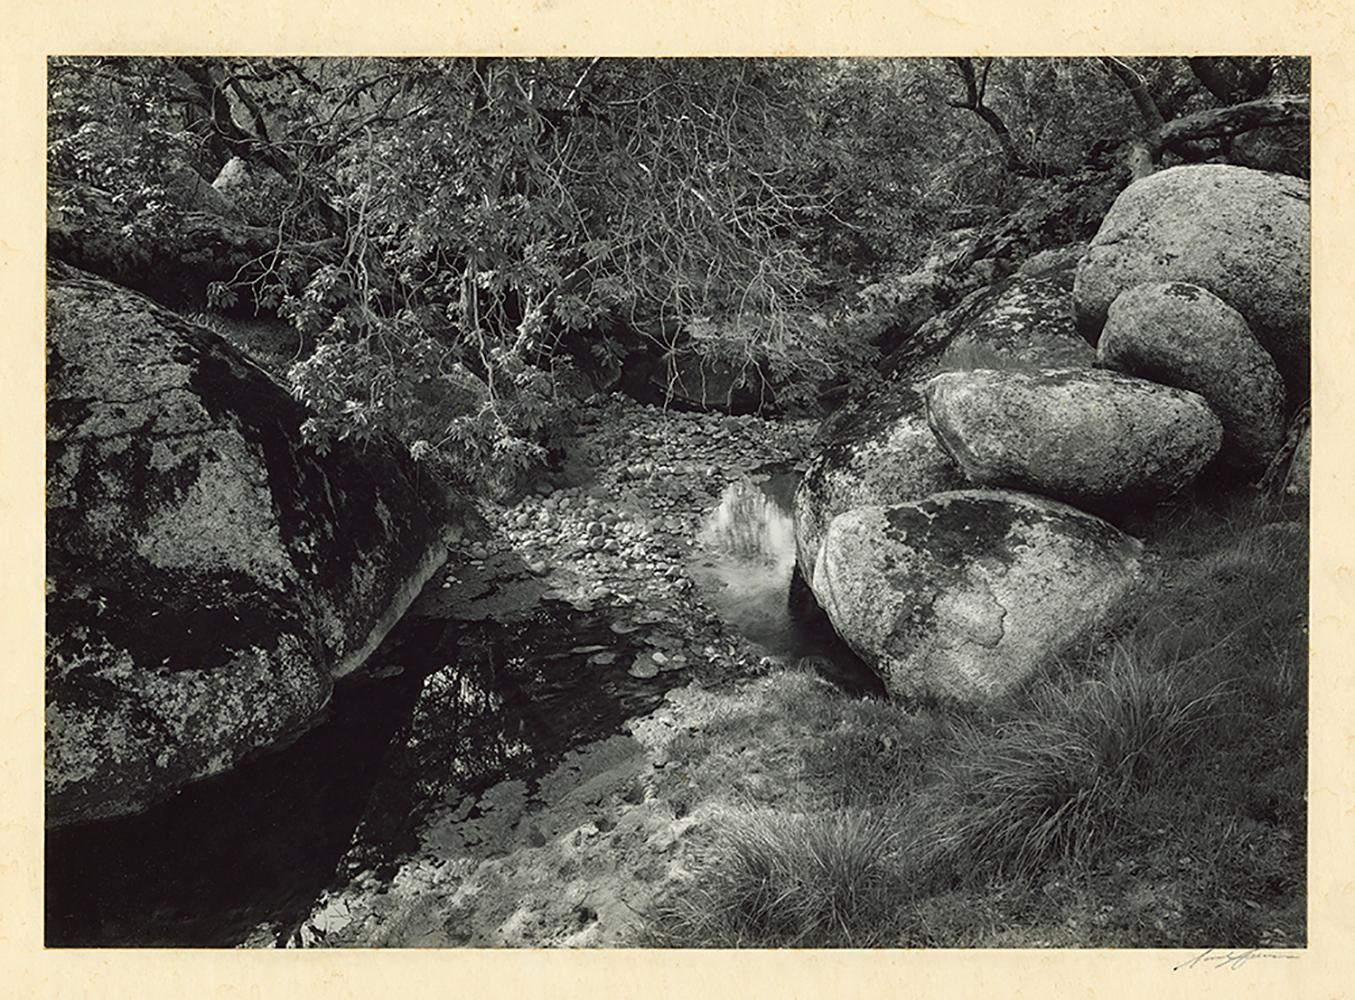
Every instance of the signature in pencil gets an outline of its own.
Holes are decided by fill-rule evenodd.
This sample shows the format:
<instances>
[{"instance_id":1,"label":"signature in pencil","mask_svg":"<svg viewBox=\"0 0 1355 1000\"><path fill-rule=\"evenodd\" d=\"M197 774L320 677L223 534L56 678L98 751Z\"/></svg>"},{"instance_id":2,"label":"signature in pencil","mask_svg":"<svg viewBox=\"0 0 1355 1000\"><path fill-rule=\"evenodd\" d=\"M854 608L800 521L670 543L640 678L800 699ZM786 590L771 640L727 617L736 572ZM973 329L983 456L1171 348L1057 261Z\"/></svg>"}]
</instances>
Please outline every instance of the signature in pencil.
<instances>
[{"instance_id":1,"label":"signature in pencil","mask_svg":"<svg viewBox=\"0 0 1355 1000\"><path fill-rule=\"evenodd\" d=\"M1297 959L1297 955L1263 951L1257 948L1230 950L1208 948L1181 964L1173 966L1173 971L1195 968L1228 969L1238 969L1252 961L1266 959Z\"/></svg>"}]
</instances>

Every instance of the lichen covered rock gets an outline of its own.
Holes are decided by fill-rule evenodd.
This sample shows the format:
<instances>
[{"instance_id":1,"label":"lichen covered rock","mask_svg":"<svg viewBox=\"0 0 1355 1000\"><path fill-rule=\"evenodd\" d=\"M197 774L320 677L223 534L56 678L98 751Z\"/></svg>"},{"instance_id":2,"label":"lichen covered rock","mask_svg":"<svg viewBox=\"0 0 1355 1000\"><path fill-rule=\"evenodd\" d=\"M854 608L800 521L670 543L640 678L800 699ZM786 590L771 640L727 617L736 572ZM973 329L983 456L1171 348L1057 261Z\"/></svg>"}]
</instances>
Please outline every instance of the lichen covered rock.
<instances>
[{"instance_id":1,"label":"lichen covered rock","mask_svg":"<svg viewBox=\"0 0 1355 1000\"><path fill-rule=\"evenodd\" d=\"M323 708L334 678L357 668L446 556L441 534L448 502L397 448L379 441L363 450L339 442L325 454L302 442L300 427L307 413L284 389L220 338L120 287L60 265L49 270L47 362L47 820L50 826L137 811L181 784L225 770L245 755L305 728Z\"/></svg>"},{"instance_id":2,"label":"lichen covered rock","mask_svg":"<svg viewBox=\"0 0 1355 1000\"><path fill-rule=\"evenodd\" d=\"M1033 372L981 370L945 373L930 380L925 389L928 421L941 443L973 484L1012 487L1077 503L1144 499L1169 495L1190 482L1217 452L1222 436L1221 425L1204 400L1196 394L1113 372L1096 370L1049 370Z\"/></svg>"},{"instance_id":3,"label":"lichen covered rock","mask_svg":"<svg viewBox=\"0 0 1355 1000\"><path fill-rule=\"evenodd\" d=\"M1295 399L1307 393L1309 354L1309 184L1301 179L1224 164L1176 166L1134 182L1119 195L1078 267L1074 292L1078 324L1091 339L1097 338L1115 298L1134 285L1159 282L1185 282L1206 288L1239 312L1263 347L1272 354Z\"/></svg>"},{"instance_id":4,"label":"lichen covered rock","mask_svg":"<svg viewBox=\"0 0 1355 1000\"><path fill-rule=\"evenodd\" d=\"M1111 306L1098 346L1098 358L1104 366L1152 381L1195 392L1206 400L1224 427L1220 459L1241 471L1262 471L1284 439L1284 383L1273 361L1252 335L1241 315L1206 289L1183 283L1157 283L1134 286L1118 296Z\"/></svg>"},{"instance_id":5,"label":"lichen covered rock","mask_svg":"<svg viewBox=\"0 0 1355 1000\"><path fill-rule=\"evenodd\" d=\"M944 370L990 367L1042 368L1047 367L1090 367L1095 359L1094 351L1075 326L1072 304L1073 268L1068 258L1058 266L1037 275L1021 275L998 282L969 294L957 306L926 321L901 348L886 358L885 369L899 379L918 381Z\"/></svg>"},{"instance_id":6,"label":"lichen covered rock","mask_svg":"<svg viewBox=\"0 0 1355 1000\"><path fill-rule=\"evenodd\" d=\"M897 503L964 486L966 482L952 459L942 449L927 422L923 395L917 388L897 383L876 394L866 404L830 421L829 440L807 468L797 488L793 504L797 563L806 580L811 582L819 546L830 521L840 513L858 506Z\"/></svg>"},{"instance_id":7,"label":"lichen covered rock","mask_svg":"<svg viewBox=\"0 0 1355 1000\"><path fill-rule=\"evenodd\" d=\"M892 694L982 704L1010 692L1043 663L1088 633L1133 587L1139 576L1140 543L1095 517L1050 500L1006 491L963 490L940 493L912 503L856 508L832 520L818 557L812 590L839 634L882 678Z\"/></svg>"}]
</instances>

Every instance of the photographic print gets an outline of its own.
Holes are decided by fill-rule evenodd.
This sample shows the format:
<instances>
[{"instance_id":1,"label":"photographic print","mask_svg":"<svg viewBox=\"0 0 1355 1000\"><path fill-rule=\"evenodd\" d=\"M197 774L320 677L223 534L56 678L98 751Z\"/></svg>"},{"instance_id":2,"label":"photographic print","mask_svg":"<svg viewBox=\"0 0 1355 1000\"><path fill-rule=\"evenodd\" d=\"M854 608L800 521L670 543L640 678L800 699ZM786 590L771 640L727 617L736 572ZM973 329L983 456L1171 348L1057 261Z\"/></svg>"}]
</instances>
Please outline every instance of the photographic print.
<instances>
[{"instance_id":1,"label":"photographic print","mask_svg":"<svg viewBox=\"0 0 1355 1000\"><path fill-rule=\"evenodd\" d=\"M1179 948L1303 949L1308 942L1309 59L1300 56L779 58L78 56L47 59L45 937L47 948Z\"/></svg>"}]
</instances>

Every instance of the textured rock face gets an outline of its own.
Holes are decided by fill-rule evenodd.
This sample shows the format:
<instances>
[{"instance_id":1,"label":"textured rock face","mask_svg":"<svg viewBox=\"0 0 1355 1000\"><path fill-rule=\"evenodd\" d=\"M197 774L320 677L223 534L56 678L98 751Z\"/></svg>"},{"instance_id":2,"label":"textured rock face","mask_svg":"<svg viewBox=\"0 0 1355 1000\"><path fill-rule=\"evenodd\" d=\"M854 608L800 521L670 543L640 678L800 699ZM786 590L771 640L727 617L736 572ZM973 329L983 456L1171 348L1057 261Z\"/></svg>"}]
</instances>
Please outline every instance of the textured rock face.
<instances>
[{"instance_id":1,"label":"textured rock face","mask_svg":"<svg viewBox=\"0 0 1355 1000\"><path fill-rule=\"evenodd\" d=\"M1222 428L1206 402L1196 394L1108 371L1052 370L1033 372L981 370L940 374L926 385L927 418L942 444L972 483L1024 489L1076 503L1145 498L1170 494L1191 481L1220 448Z\"/></svg>"},{"instance_id":2,"label":"textured rock face","mask_svg":"<svg viewBox=\"0 0 1355 1000\"><path fill-rule=\"evenodd\" d=\"M1084 242L1043 250L1031 256L1021 263L1017 271L1018 276L1029 277L1036 277L1052 273L1074 273L1077 265L1086 252L1088 245Z\"/></svg>"},{"instance_id":3,"label":"textured rock face","mask_svg":"<svg viewBox=\"0 0 1355 1000\"><path fill-rule=\"evenodd\" d=\"M882 676L892 695L934 697L973 704L991 701L1016 687L1041 664L1083 636L1136 584L1142 545L1101 520L1054 501L1006 491L966 490L938 493L915 503L857 508L832 520L819 556L812 590L841 637Z\"/></svg>"},{"instance_id":4,"label":"textured rock face","mask_svg":"<svg viewBox=\"0 0 1355 1000\"><path fill-rule=\"evenodd\" d=\"M866 289L874 298L889 303L891 318L872 340L883 354L890 354L906 343L921 326L939 312L950 293L950 279L942 272L920 270Z\"/></svg>"},{"instance_id":5,"label":"textured rock face","mask_svg":"<svg viewBox=\"0 0 1355 1000\"><path fill-rule=\"evenodd\" d=\"M958 468L941 447L927 423L924 398L918 388L899 384L869 400L869 404L832 421L829 442L806 469L793 500L797 562L806 580L811 582L819 546L830 521L839 514L857 506L898 503L966 485Z\"/></svg>"},{"instance_id":6,"label":"textured rock face","mask_svg":"<svg viewBox=\"0 0 1355 1000\"><path fill-rule=\"evenodd\" d=\"M1273 355L1295 398L1307 392L1309 353L1309 186L1305 180L1229 165L1176 166L1133 183L1116 200L1078 268L1074 293L1079 326L1092 338L1101 330L1113 300L1127 289L1145 282L1186 282L1206 288L1240 312L1258 341Z\"/></svg>"},{"instance_id":7,"label":"textured rock face","mask_svg":"<svg viewBox=\"0 0 1355 1000\"><path fill-rule=\"evenodd\" d=\"M307 414L280 386L214 334L161 309L139 295L61 265L49 270L47 364L47 822L52 825L137 811L178 785L227 769L245 754L306 727L328 699L333 678L357 668L446 555L441 535L448 504L397 450L379 443L364 450L338 443L324 456L301 442L300 425Z\"/></svg>"},{"instance_id":8,"label":"textured rock face","mask_svg":"<svg viewBox=\"0 0 1355 1000\"><path fill-rule=\"evenodd\" d=\"M170 307L187 311L204 309L208 300L208 287L215 282L233 283L240 296L236 309L240 315L273 314L274 310L258 299L246 283L260 277L277 246L276 228L248 225L218 205L202 205L219 194L210 187L198 189L199 206L187 208L165 232L129 237L122 232L116 208L105 193L83 187L66 195L78 203L79 211L50 193L47 217L47 244L49 256L143 293ZM317 258L326 258L340 250L339 240L331 240L313 245Z\"/></svg>"},{"instance_id":9,"label":"textured rock face","mask_svg":"<svg viewBox=\"0 0 1355 1000\"><path fill-rule=\"evenodd\" d=\"M1090 367L1095 359L1094 350L1077 331L1072 312L1073 269L1066 259L1063 267L1035 276L1017 276L970 294L954 308L925 322L900 349L886 359L886 369L902 380L920 381L942 370L984 367Z\"/></svg>"},{"instance_id":10,"label":"textured rock face","mask_svg":"<svg viewBox=\"0 0 1355 1000\"><path fill-rule=\"evenodd\" d=\"M1284 384L1269 354L1259 346L1240 314L1207 290L1184 283L1156 283L1136 286L1119 295L1112 304L1098 346L1098 359L1107 367L1159 383L1195 392L1207 401L1224 427L1220 458L1235 468L1249 472L1262 471L1284 439Z\"/></svg>"},{"instance_id":11,"label":"textured rock face","mask_svg":"<svg viewBox=\"0 0 1355 1000\"><path fill-rule=\"evenodd\" d=\"M1286 480L1284 489L1287 495L1306 497L1310 495L1311 464L1311 424L1305 424L1300 434Z\"/></svg>"}]
</instances>

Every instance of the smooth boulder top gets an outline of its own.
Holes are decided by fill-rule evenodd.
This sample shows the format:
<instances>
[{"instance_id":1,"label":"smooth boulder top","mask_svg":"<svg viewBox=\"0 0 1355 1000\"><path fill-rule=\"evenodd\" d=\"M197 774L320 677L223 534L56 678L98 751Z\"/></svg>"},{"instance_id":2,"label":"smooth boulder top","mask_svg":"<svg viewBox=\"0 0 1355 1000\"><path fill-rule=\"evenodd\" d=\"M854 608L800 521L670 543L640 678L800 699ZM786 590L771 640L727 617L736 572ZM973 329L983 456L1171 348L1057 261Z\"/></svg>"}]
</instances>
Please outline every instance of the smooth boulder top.
<instances>
[{"instance_id":1,"label":"smooth boulder top","mask_svg":"<svg viewBox=\"0 0 1355 1000\"><path fill-rule=\"evenodd\" d=\"M358 667L444 558L448 499L393 443L377 439L364 448L338 441L324 452L303 442L300 426L309 414L287 391L220 337L116 285L60 265L49 269L47 328L47 570L46 751L47 823L57 825L136 812L189 781L223 772L245 756L309 726L327 702L334 678Z\"/></svg>"},{"instance_id":2,"label":"smooth boulder top","mask_svg":"<svg viewBox=\"0 0 1355 1000\"><path fill-rule=\"evenodd\" d=\"M797 563L807 582L812 582L815 562L825 529L835 516L854 507L872 504L894 503L966 485L961 472L940 445L927 422L924 397L918 387L896 383L873 395L868 405L853 410L833 421L831 438L807 468L798 485L793 504Z\"/></svg>"},{"instance_id":3,"label":"smooth boulder top","mask_svg":"<svg viewBox=\"0 0 1355 1000\"><path fill-rule=\"evenodd\" d=\"M1176 166L1134 182L1117 197L1077 269L1074 297L1078 325L1095 342L1116 297L1138 283L1185 282L1206 288L1241 313L1255 337L1275 359L1295 398L1307 392L1310 332L1309 184L1302 179L1222 164Z\"/></svg>"},{"instance_id":4,"label":"smooth boulder top","mask_svg":"<svg viewBox=\"0 0 1355 1000\"><path fill-rule=\"evenodd\" d=\"M1223 433L1218 419L1199 395L1114 372L1098 370L1047 370L1036 372L978 370L946 373L930 379L925 390L928 420L938 439L973 484L1022 489L1076 503L1104 504L1116 500L1138 501L1171 494L1191 481L1217 452Z\"/></svg>"},{"instance_id":5,"label":"smooth boulder top","mask_svg":"<svg viewBox=\"0 0 1355 1000\"><path fill-rule=\"evenodd\" d=\"M964 490L939 493L913 503L855 508L833 519L820 552L812 590L841 637L882 677L892 695L908 697L933 697L969 704L987 703L1015 689L1042 664L1085 635L1133 588L1139 578L1142 544L1096 517L1048 499L1008 491Z\"/></svg>"},{"instance_id":6,"label":"smooth boulder top","mask_svg":"<svg viewBox=\"0 0 1355 1000\"><path fill-rule=\"evenodd\" d=\"M1284 383L1272 359L1251 334L1242 316L1225 302L1199 286L1176 282L1137 285L1123 292L1113 301L1098 346L1098 360L1106 367L1166 385L1192 391L1205 398L1223 426L1220 461L1245 472L1261 472L1284 440Z\"/></svg>"},{"instance_id":7,"label":"smooth boulder top","mask_svg":"<svg viewBox=\"0 0 1355 1000\"><path fill-rule=\"evenodd\" d=\"M1092 367L1096 352L1079 333L1074 322L1072 292L1074 276L1071 261L1066 257L1058 268L1036 275L1020 275L1002 280L969 294L954 307L927 320L899 349L885 359L883 367L887 373L903 382L919 382L941 371L985 367Z\"/></svg>"}]
</instances>

